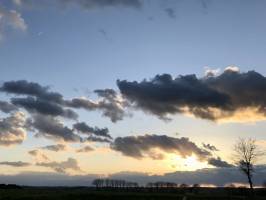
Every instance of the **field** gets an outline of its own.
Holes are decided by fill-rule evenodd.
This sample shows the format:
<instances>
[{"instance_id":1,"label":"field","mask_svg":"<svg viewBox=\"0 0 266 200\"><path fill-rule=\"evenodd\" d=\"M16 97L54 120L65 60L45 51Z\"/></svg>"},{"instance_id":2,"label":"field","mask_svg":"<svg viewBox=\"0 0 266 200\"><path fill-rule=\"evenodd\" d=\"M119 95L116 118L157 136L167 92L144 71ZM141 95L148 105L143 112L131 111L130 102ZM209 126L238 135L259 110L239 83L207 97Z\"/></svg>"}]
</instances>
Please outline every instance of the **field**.
<instances>
[{"instance_id":1,"label":"field","mask_svg":"<svg viewBox=\"0 0 266 200\"><path fill-rule=\"evenodd\" d=\"M149 189L145 188L133 189L112 189L104 188L97 190L93 188L79 187L74 188L60 187L59 188L55 187L21 187L23 188L11 189L0 189L0 199L11 200L17 200L19 199L26 200L83 200L89 199L90 200L131 200L197 200L239 200L243 199L266 200L266 192L264 189L260 189L256 190L256 197L250 198L247 194L247 190L243 189L205 188L198 188L197 190L193 190L189 188L183 189Z\"/></svg>"}]
</instances>

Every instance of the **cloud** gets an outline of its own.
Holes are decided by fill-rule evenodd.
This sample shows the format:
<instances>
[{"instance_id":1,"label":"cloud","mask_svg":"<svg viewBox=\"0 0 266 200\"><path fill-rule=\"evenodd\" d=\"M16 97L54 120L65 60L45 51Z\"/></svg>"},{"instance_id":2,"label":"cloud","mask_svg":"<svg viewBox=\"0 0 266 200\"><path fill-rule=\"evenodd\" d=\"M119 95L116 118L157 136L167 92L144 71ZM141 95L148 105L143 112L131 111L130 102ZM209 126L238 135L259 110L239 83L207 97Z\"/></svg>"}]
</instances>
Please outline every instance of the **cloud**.
<instances>
[{"instance_id":1,"label":"cloud","mask_svg":"<svg viewBox=\"0 0 266 200\"><path fill-rule=\"evenodd\" d=\"M254 71L242 73L235 67L227 67L225 71L218 76L214 76L198 78L194 75L179 76L175 78L168 74L157 75L150 80L144 80L140 82L123 80L122 81L118 80L117 84L123 96L129 100L134 106L146 112L156 115L160 118L165 119L171 115L179 113L193 116L199 118L220 122L246 122L264 120L266 119L266 95L264 95L266 88L266 77Z\"/></svg>"},{"instance_id":2,"label":"cloud","mask_svg":"<svg viewBox=\"0 0 266 200\"><path fill-rule=\"evenodd\" d=\"M214 69L208 68L210 67L205 67L205 76L208 77L217 76L220 72L220 68Z\"/></svg>"},{"instance_id":3,"label":"cloud","mask_svg":"<svg viewBox=\"0 0 266 200\"><path fill-rule=\"evenodd\" d=\"M230 164L225 161L221 160L221 158L219 157L217 158L211 158L208 160L208 164L209 164L216 167L221 168L225 168L232 167L235 165Z\"/></svg>"},{"instance_id":4,"label":"cloud","mask_svg":"<svg viewBox=\"0 0 266 200\"><path fill-rule=\"evenodd\" d=\"M43 153L41 152L43 151L37 149L35 150L28 151L29 155L33 156L37 162L41 161L41 162L45 161L49 161L50 159Z\"/></svg>"},{"instance_id":5,"label":"cloud","mask_svg":"<svg viewBox=\"0 0 266 200\"><path fill-rule=\"evenodd\" d=\"M41 149L53 151L55 152L64 151L67 149L67 146L63 144L58 144L54 145L50 145L42 147Z\"/></svg>"},{"instance_id":6,"label":"cloud","mask_svg":"<svg viewBox=\"0 0 266 200\"><path fill-rule=\"evenodd\" d=\"M208 150L211 151L219 151L214 145L202 143L203 147Z\"/></svg>"},{"instance_id":7,"label":"cloud","mask_svg":"<svg viewBox=\"0 0 266 200\"><path fill-rule=\"evenodd\" d=\"M86 147L83 147L79 149L76 150L77 153L81 153L90 152L94 150L93 148L89 146L84 146Z\"/></svg>"},{"instance_id":8,"label":"cloud","mask_svg":"<svg viewBox=\"0 0 266 200\"><path fill-rule=\"evenodd\" d=\"M4 82L0 90L0 91L4 92L8 94L20 95L27 96L22 98L12 98L11 103L17 106L22 107L32 114L37 112L46 115L59 116L72 119L77 119L78 115L73 111L69 109L64 109L64 102L63 95L57 92L51 92L49 86L41 86L40 84L33 82L29 82L25 80L20 80L16 81L12 81Z\"/></svg>"},{"instance_id":9,"label":"cloud","mask_svg":"<svg viewBox=\"0 0 266 200\"><path fill-rule=\"evenodd\" d=\"M113 7L122 6L120 7L125 7L138 8L142 6L142 4L140 0L56 0L45 4L45 3L33 0L13 0L13 1L16 5L21 6L32 7L40 5L58 5L65 6L63 7L73 4L71 5L76 5L84 9L88 10L98 8Z\"/></svg>"},{"instance_id":10,"label":"cloud","mask_svg":"<svg viewBox=\"0 0 266 200\"><path fill-rule=\"evenodd\" d=\"M90 136L86 138L85 141L92 142L107 143L111 143L111 140L106 138L97 137L93 136Z\"/></svg>"},{"instance_id":11,"label":"cloud","mask_svg":"<svg viewBox=\"0 0 266 200\"><path fill-rule=\"evenodd\" d=\"M65 173L69 170L72 170L77 172L81 172L81 170L76 159L72 158L68 158L66 161L58 162L55 161L51 162L39 162L35 164L38 166L47 167L52 169L57 172L61 173Z\"/></svg>"},{"instance_id":12,"label":"cloud","mask_svg":"<svg viewBox=\"0 0 266 200\"><path fill-rule=\"evenodd\" d=\"M149 135L148 134L141 136L133 136L119 137L115 139L113 143L111 143L111 149L122 153L123 155L139 159L146 157L150 157L154 159L163 159L163 154L154 154L156 149L158 149L165 153L176 153L185 158L190 156L195 155L201 160L206 160L211 154L211 153L198 147L195 143L191 142L188 138L183 137L179 138L170 137L165 135Z\"/></svg>"},{"instance_id":13,"label":"cloud","mask_svg":"<svg viewBox=\"0 0 266 200\"><path fill-rule=\"evenodd\" d=\"M38 133L37 136L42 136L50 139L57 140L62 140L66 142L81 142L82 140L83 139L72 131L74 130L72 130L66 126L63 125L59 120L55 118L50 116L46 116L38 114L34 115L33 114L33 119L30 123L31 127L35 129Z\"/></svg>"},{"instance_id":14,"label":"cloud","mask_svg":"<svg viewBox=\"0 0 266 200\"><path fill-rule=\"evenodd\" d=\"M0 99L0 111L4 112L5 113L9 113L13 111L17 111L17 107L15 105L8 103L10 102L2 101Z\"/></svg>"},{"instance_id":15,"label":"cloud","mask_svg":"<svg viewBox=\"0 0 266 200\"><path fill-rule=\"evenodd\" d=\"M69 101L65 102L67 106L74 108L82 108L90 111L97 110L101 111L103 115L104 116L110 118L111 122L116 122L123 119L124 117L128 115L125 111L125 107L129 106L128 105L127 101L120 96L117 92L111 89L106 89L102 90L95 90L94 92L98 95L99 99L98 101L93 101L89 99L83 98L75 98Z\"/></svg>"},{"instance_id":16,"label":"cloud","mask_svg":"<svg viewBox=\"0 0 266 200\"><path fill-rule=\"evenodd\" d=\"M3 146L8 146L13 145L20 144L26 139L26 135L27 135L25 126L26 122L26 117L24 113L20 112L18 112L11 114L9 117L0 119L0 145Z\"/></svg>"},{"instance_id":17,"label":"cloud","mask_svg":"<svg viewBox=\"0 0 266 200\"><path fill-rule=\"evenodd\" d=\"M165 11L169 18L175 19L176 18L176 14L174 9L172 8L167 8L163 11Z\"/></svg>"},{"instance_id":18,"label":"cloud","mask_svg":"<svg viewBox=\"0 0 266 200\"><path fill-rule=\"evenodd\" d=\"M9 162L11 161L2 161L1 163L0 161L0 165L5 165L15 167L26 167L32 165L30 163L19 161Z\"/></svg>"},{"instance_id":19,"label":"cloud","mask_svg":"<svg viewBox=\"0 0 266 200\"><path fill-rule=\"evenodd\" d=\"M28 97L26 98L12 98L11 101L14 105L19 106L25 108L28 112L32 113L36 113L36 112L41 114L48 115L56 116L60 116L72 119L77 119L78 115L73 111L69 109L63 109L59 104L53 103L54 102L44 100L39 98Z\"/></svg>"},{"instance_id":20,"label":"cloud","mask_svg":"<svg viewBox=\"0 0 266 200\"><path fill-rule=\"evenodd\" d=\"M37 97L41 99L44 99L48 101L52 101L57 103L61 103L63 101L63 97L60 93L54 92L50 92L49 89L51 89L47 86L44 87L37 83L33 82L29 82L26 80L20 80L16 81L10 81L4 82L1 88L0 89L3 92L19 95L27 95Z\"/></svg>"},{"instance_id":21,"label":"cloud","mask_svg":"<svg viewBox=\"0 0 266 200\"><path fill-rule=\"evenodd\" d=\"M27 28L27 26L24 20L21 16L21 14L14 10L10 10L0 5L0 39L2 38L5 30L10 27L14 29L21 30L21 31L25 31Z\"/></svg>"},{"instance_id":22,"label":"cloud","mask_svg":"<svg viewBox=\"0 0 266 200\"><path fill-rule=\"evenodd\" d=\"M91 127L84 122L78 122L80 123L75 123L73 126L74 129L84 134L91 135L99 136L101 137L105 137L109 139L113 139L112 138L108 133L110 131L106 128L101 128L103 129L96 127Z\"/></svg>"}]
</instances>

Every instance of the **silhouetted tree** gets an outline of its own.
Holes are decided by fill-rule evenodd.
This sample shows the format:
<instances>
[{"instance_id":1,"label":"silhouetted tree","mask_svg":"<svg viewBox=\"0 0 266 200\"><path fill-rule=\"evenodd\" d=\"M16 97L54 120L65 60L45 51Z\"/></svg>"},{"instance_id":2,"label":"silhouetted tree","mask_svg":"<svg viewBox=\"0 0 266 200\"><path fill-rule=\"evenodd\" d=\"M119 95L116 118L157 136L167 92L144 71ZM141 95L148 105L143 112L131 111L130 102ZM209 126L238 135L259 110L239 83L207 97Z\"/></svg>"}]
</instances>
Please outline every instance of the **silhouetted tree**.
<instances>
[{"instance_id":1,"label":"silhouetted tree","mask_svg":"<svg viewBox=\"0 0 266 200\"><path fill-rule=\"evenodd\" d=\"M181 188L187 188L189 186L187 184L183 183L178 186Z\"/></svg>"},{"instance_id":2,"label":"silhouetted tree","mask_svg":"<svg viewBox=\"0 0 266 200\"><path fill-rule=\"evenodd\" d=\"M101 181L102 183L101 179L95 179L94 181L93 179L92 185L96 186L96 188L102 187L101 186Z\"/></svg>"},{"instance_id":3,"label":"silhouetted tree","mask_svg":"<svg viewBox=\"0 0 266 200\"><path fill-rule=\"evenodd\" d=\"M256 144L256 140L252 139L246 139L240 138L237 142L234 147L235 155L235 161L240 170L247 176L248 182L251 190L253 191L253 175L255 170L254 165L259 157L263 155L263 153L262 152L258 150L258 146Z\"/></svg>"}]
</instances>

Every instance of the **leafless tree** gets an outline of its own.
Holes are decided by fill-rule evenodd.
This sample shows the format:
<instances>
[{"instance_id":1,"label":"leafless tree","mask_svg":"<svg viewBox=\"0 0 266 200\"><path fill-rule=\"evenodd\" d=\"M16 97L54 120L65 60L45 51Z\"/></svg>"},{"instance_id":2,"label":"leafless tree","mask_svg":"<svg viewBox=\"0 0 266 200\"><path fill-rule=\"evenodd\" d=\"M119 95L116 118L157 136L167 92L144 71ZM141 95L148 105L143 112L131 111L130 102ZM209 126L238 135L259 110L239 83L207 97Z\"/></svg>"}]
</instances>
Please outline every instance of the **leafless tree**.
<instances>
[{"instance_id":1,"label":"leafless tree","mask_svg":"<svg viewBox=\"0 0 266 200\"><path fill-rule=\"evenodd\" d=\"M253 190L253 177L255 170L254 166L259 158L264 154L259 150L259 148L256 143L256 140L252 139L246 139L240 138L236 143L234 147L235 154L234 156L235 162L236 164L239 168L247 177L249 185L251 190Z\"/></svg>"}]
</instances>

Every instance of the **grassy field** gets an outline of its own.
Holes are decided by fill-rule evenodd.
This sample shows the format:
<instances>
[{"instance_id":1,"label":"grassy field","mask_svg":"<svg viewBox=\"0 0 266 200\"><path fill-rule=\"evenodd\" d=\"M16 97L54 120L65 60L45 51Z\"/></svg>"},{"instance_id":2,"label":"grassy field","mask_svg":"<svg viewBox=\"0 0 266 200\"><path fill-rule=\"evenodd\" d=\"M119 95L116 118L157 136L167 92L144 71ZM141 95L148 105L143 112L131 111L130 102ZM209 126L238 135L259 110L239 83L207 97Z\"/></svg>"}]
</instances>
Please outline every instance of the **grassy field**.
<instances>
[{"instance_id":1,"label":"grassy field","mask_svg":"<svg viewBox=\"0 0 266 200\"><path fill-rule=\"evenodd\" d=\"M19 189L0 189L0 199L11 200L15 200L19 199L26 200L77 200L87 200L85 199L94 200L108 200L106 199L115 200L184 200L182 199L191 200L232 200L251 199L251 198L246 197L242 194L241 196L237 191L236 194L231 194L235 192L225 190L217 191L217 189L201 189L196 193L189 190L165 190L161 191L153 190L143 190L135 191L107 189L97 190L90 188L40 188L27 187ZM262 193L258 194L252 199L261 200L265 200L264 191Z\"/></svg>"}]
</instances>

